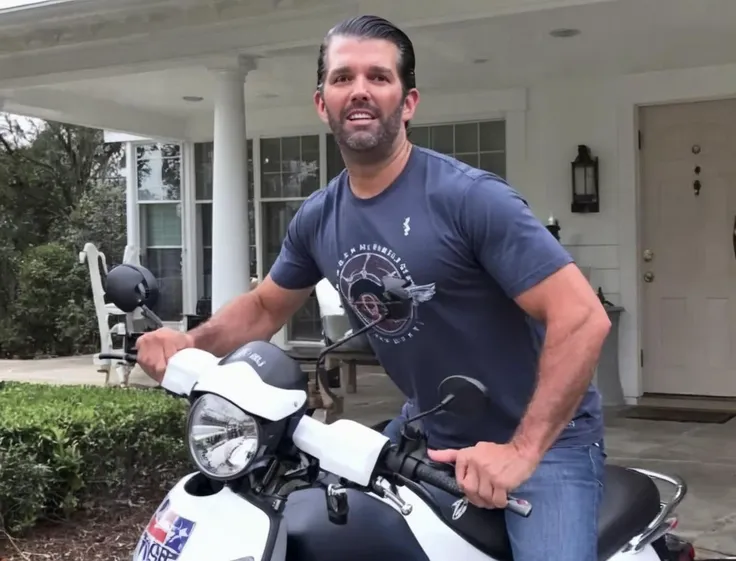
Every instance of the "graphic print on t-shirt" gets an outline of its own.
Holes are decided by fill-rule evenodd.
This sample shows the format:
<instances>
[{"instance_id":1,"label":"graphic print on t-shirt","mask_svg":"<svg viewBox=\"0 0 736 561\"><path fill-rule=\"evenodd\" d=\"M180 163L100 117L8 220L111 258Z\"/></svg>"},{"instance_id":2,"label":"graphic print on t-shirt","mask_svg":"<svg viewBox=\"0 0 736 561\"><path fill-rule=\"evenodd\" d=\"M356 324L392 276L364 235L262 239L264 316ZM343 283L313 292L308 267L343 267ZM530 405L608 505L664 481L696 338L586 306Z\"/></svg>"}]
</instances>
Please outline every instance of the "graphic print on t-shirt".
<instances>
[{"instance_id":1,"label":"graphic print on t-shirt","mask_svg":"<svg viewBox=\"0 0 736 561\"><path fill-rule=\"evenodd\" d=\"M358 244L344 253L337 264L337 282L335 287L362 323L366 325L379 318L385 298L383 296L384 289L382 279L387 276L405 279L409 284L403 288L410 293L412 300L406 307L403 315L382 321L369 334L378 340L387 343L399 344L411 338L421 329L422 323L418 318L417 309L419 304L430 300L435 295L435 284L415 285L409 269L403 259L390 248L377 243Z\"/></svg>"}]
</instances>

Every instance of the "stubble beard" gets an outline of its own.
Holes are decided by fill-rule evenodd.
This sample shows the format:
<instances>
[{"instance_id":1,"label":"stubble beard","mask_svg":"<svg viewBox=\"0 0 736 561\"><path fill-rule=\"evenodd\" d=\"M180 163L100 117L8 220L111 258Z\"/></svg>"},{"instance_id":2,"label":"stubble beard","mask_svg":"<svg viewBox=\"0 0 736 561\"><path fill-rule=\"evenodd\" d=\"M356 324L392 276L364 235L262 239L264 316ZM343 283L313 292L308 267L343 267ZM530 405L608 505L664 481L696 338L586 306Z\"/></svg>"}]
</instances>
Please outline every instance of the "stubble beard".
<instances>
[{"instance_id":1,"label":"stubble beard","mask_svg":"<svg viewBox=\"0 0 736 561\"><path fill-rule=\"evenodd\" d=\"M374 126L370 129L351 132L346 129L345 125L347 121L345 117L348 112L362 107L354 105L343 112L339 118L327 110L329 126L343 154L343 158L363 163L370 163L379 161L390 155L397 137L403 125L402 115L403 111L403 100L397 106L395 110L384 119L381 114L377 114L372 107L364 106L377 116L373 124L378 124L376 131Z\"/></svg>"}]
</instances>

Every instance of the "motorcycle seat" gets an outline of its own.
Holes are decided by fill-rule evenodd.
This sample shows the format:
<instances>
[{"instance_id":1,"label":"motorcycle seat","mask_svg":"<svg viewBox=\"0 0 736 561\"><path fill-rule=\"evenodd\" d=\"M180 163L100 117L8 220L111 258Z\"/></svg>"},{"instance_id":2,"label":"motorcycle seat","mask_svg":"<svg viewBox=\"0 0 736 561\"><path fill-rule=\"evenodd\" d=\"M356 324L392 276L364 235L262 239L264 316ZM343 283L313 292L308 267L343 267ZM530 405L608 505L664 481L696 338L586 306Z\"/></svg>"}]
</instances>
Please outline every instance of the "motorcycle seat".
<instances>
[{"instance_id":1,"label":"motorcycle seat","mask_svg":"<svg viewBox=\"0 0 736 561\"><path fill-rule=\"evenodd\" d=\"M647 475L619 466L607 465L605 474L604 493L599 515L598 557L602 561L609 559L632 538L644 530L658 514L660 509L660 494L656 485ZM468 505L467 509L457 520L453 520L454 506L457 499L438 489L425 486L434 499L434 507L448 524L471 544L498 561L514 561L506 526L506 511L483 509Z\"/></svg>"},{"instance_id":2,"label":"motorcycle seat","mask_svg":"<svg viewBox=\"0 0 736 561\"><path fill-rule=\"evenodd\" d=\"M610 558L632 538L642 532L658 515L661 507L661 498L659 490L654 481L644 474L621 466L607 465L605 473L604 494L599 516L599 537L598 541L599 559L605 560Z\"/></svg>"}]
</instances>

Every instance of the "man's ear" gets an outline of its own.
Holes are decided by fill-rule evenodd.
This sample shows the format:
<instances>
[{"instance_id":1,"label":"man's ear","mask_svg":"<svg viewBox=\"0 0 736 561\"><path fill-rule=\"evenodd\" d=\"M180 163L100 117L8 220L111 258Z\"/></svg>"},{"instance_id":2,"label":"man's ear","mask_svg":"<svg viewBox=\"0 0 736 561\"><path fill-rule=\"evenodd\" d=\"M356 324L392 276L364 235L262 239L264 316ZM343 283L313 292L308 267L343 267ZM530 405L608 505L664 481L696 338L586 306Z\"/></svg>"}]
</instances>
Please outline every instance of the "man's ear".
<instances>
[{"instance_id":1,"label":"man's ear","mask_svg":"<svg viewBox=\"0 0 736 561\"><path fill-rule=\"evenodd\" d=\"M321 90L317 89L314 94L313 98L314 102L318 115L322 121L326 124L328 123L328 119L324 101Z\"/></svg>"},{"instance_id":2,"label":"man's ear","mask_svg":"<svg viewBox=\"0 0 736 561\"><path fill-rule=\"evenodd\" d=\"M404 101L402 116L404 122L410 121L413 119L420 100L420 96L418 91L415 87L406 94Z\"/></svg>"}]
</instances>

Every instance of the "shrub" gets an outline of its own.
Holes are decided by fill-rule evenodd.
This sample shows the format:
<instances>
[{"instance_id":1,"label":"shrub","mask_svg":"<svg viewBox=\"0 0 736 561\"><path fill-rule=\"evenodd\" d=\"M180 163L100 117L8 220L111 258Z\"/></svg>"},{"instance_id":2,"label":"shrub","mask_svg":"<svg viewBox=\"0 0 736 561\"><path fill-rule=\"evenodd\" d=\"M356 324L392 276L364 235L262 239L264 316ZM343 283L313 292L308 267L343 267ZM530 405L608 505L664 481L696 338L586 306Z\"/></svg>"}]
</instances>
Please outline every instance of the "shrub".
<instances>
[{"instance_id":1,"label":"shrub","mask_svg":"<svg viewBox=\"0 0 736 561\"><path fill-rule=\"evenodd\" d=\"M0 516L8 533L17 534L36 524L39 520L65 518L76 510L84 499L92 496L115 495L126 491L136 478L152 484L181 476L193 469L187 454L185 436L186 402L157 390L13 383L0 383Z\"/></svg>"},{"instance_id":2,"label":"shrub","mask_svg":"<svg viewBox=\"0 0 736 561\"><path fill-rule=\"evenodd\" d=\"M79 266L77 254L68 247L59 243L51 243L30 248L19 258L16 293L7 318L0 320L1 350L5 355L27 358L47 356L66 356L79 353L90 353L99 350L99 336L89 277L86 267Z\"/></svg>"}]
</instances>

